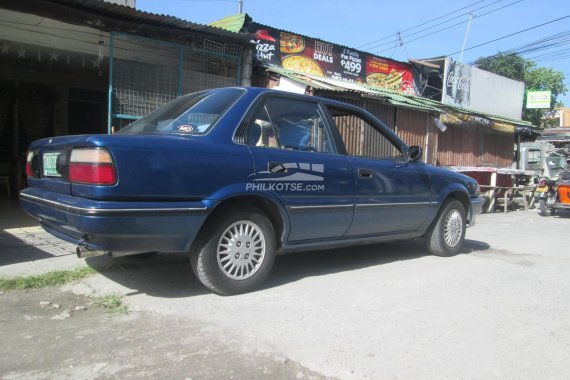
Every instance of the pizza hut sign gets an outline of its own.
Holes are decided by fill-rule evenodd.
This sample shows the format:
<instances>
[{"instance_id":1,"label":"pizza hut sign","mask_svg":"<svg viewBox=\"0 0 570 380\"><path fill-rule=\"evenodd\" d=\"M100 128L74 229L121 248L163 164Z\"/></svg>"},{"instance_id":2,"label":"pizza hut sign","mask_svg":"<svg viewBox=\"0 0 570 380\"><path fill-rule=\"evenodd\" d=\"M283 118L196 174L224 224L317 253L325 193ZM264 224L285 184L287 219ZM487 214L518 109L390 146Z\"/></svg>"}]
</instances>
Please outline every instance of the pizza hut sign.
<instances>
[{"instance_id":1,"label":"pizza hut sign","mask_svg":"<svg viewBox=\"0 0 570 380\"><path fill-rule=\"evenodd\" d=\"M275 34L275 33L266 29L259 29L254 33L256 46L256 53L255 58L257 62L268 64L279 64L280 60L277 54L278 50L277 46L279 44L277 36L271 34Z\"/></svg>"},{"instance_id":2,"label":"pizza hut sign","mask_svg":"<svg viewBox=\"0 0 570 380\"><path fill-rule=\"evenodd\" d=\"M319 40L285 31L273 29L260 24L251 23L248 27L253 36L256 44L255 51L255 62L262 66L276 66L292 71L322 77L326 77L360 83L365 83L374 86L396 90L415 95L412 68L407 64L376 56Z\"/></svg>"}]
</instances>

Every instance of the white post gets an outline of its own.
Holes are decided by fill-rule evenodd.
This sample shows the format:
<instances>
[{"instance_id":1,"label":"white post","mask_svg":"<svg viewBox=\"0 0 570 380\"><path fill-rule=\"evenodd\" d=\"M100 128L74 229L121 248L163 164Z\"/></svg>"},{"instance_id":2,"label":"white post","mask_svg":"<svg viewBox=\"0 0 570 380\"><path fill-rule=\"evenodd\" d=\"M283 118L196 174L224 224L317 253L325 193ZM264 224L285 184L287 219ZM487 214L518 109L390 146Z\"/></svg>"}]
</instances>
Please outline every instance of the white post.
<instances>
[{"instance_id":1,"label":"white post","mask_svg":"<svg viewBox=\"0 0 570 380\"><path fill-rule=\"evenodd\" d=\"M460 57L459 61L460 63L462 62L462 58L466 43L468 35L470 29L470 25L473 18L474 18L474 14L470 12L469 14L469 18L468 25L465 35L462 48Z\"/></svg>"}]
</instances>

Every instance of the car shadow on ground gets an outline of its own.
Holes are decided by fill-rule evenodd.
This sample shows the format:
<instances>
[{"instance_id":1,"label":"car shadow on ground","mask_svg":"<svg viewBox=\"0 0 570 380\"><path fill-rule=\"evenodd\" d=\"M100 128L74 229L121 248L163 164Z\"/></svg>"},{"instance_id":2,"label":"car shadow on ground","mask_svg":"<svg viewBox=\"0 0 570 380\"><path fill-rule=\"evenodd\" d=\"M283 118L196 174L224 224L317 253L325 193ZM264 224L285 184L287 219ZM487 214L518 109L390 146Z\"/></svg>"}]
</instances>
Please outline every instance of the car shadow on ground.
<instances>
[{"instance_id":1,"label":"car shadow on ground","mask_svg":"<svg viewBox=\"0 0 570 380\"><path fill-rule=\"evenodd\" d=\"M264 288L278 286L297 281L304 278L362 269L373 266L387 264L400 261L412 260L431 255L426 251L424 239L416 239L411 241L394 242L322 251L315 251L279 256L276 261L273 271ZM491 248L487 243L471 240L465 240L464 246L460 254L468 254L475 251L483 251Z\"/></svg>"},{"instance_id":2,"label":"car shadow on ground","mask_svg":"<svg viewBox=\"0 0 570 380\"><path fill-rule=\"evenodd\" d=\"M271 274L262 289L269 289L310 277L319 276L361 269L373 266L414 259L428 256L423 238L411 241L387 243L322 251L314 251L278 256ZM188 256L180 253L162 253L149 259L98 257L87 258L87 263L110 280L133 290L129 295L141 293L156 297L175 298L196 296L210 293L197 279L192 272ZM491 247L486 243L467 239L461 254L468 254L475 251L485 251Z\"/></svg>"},{"instance_id":3,"label":"car shadow on ground","mask_svg":"<svg viewBox=\"0 0 570 380\"><path fill-rule=\"evenodd\" d=\"M52 258L64 255L59 249L57 255L49 252L53 247L42 241L40 234L27 233L19 231L13 232L7 232L4 230L0 230L0 266L3 266ZM40 248L45 246L46 250ZM68 253L73 255L73 252Z\"/></svg>"},{"instance_id":4,"label":"car shadow on ground","mask_svg":"<svg viewBox=\"0 0 570 380\"><path fill-rule=\"evenodd\" d=\"M557 209L559 210L555 210L554 214L550 216L552 217L566 219L570 218L570 210L562 209Z\"/></svg>"},{"instance_id":5,"label":"car shadow on ground","mask_svg":"<svg viewBox=\"0 0 570 380\"><path fill-rule=\"evenodd\" d=\"M157 297L176 298L193 296L210 293L207 289L202 286L192 271L188 255L181 253L161 253L150 258L122 257L115 258L106 256L86 258L87 264L98 272L112 281L134 290L126 295L142 293Z\"/></svg>"}]
</instances>

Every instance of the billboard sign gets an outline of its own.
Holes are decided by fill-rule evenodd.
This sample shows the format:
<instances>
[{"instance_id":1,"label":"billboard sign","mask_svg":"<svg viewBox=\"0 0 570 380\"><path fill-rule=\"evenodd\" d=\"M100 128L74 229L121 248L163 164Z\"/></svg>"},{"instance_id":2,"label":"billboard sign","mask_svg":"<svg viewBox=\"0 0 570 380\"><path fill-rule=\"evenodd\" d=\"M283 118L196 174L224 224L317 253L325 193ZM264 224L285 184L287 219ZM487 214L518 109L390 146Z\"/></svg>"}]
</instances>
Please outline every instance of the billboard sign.
<instances>
[{"instance_id":1,"label":"billboard sign","mask_svg":"<svg viewBox=\"0 0 570 380\"><path fill-rule=\"evenodd\" d=\"M465 108L470 108L471 69L471 66L462 64L458 62L450 61L446 66L444 89L442 100L444 104L450 104Z\"/></svg>"},{"instance_id":2,"label":"billboard sign","mask_svg":"<svg viewBox=\"0 0 570 380\"><path fill-rule=\"evenodd\" d=\"M442 103L453 105L481 112L521 120L524 95L524 83L517 81L508 78L448 59L446 59L443 88Z\"/></svg>"},{"instance_id":3,"label":"billboard sign","mask_svg":"<svg viewBox=\"0 0 570 380\"><path fill-rule=\"evenodd\" d=\"M250 26L250 32L255 36L256 48L255 59L258 64L281 67L290 70L318 76L367 84L401 91L411 94L416 94L413 83L413 76L411 66L407 64L375 56L342 46L332 44L319 40L269 28L252 22Z\"/></svg>"},{"instance_id":4,"label":"billboard sign","mask_svg":"<svg viewBox=\"0 0 570 380\"><path fill-rule=\"evenodd\" d=\"M529 109L545 109L543 108L549 109L551 104L551 91L530 91L530 89L527 93L527 101L526 108Z\"/></svg>"}]
</instances>

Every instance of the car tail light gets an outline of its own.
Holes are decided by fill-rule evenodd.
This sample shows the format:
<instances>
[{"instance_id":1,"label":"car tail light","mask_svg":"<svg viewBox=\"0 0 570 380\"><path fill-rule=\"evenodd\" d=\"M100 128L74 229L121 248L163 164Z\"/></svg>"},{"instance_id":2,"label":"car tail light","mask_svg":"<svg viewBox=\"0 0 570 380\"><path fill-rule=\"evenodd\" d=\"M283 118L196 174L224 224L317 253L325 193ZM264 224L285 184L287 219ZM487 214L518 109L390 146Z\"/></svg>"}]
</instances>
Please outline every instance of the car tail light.
<instances>
[{"instance_id":1,"label":"car tail light","mask_svg":"<svg viewBox=\"0 0 570 380\"><path fill-rule=\"evenodd\" d=\"M98 148L84 148L72 150L69 161L69 182L99 185L114 185L117 180L113 161L111 156L108 151Z\"/></svg>"},{"instance_id":2,"label":"car tail light","mask_svg":"<svg viewBox=\"0 0 570 380\"><path fill-rule=\"evenodd\" d=\"M27 154L26 162L26 166L25 168L27 177L32 177L34 176L34 172L32 168L32 161L33 155L34 155L32 151L29 151Z\"/></svg>"}]
</instances>

